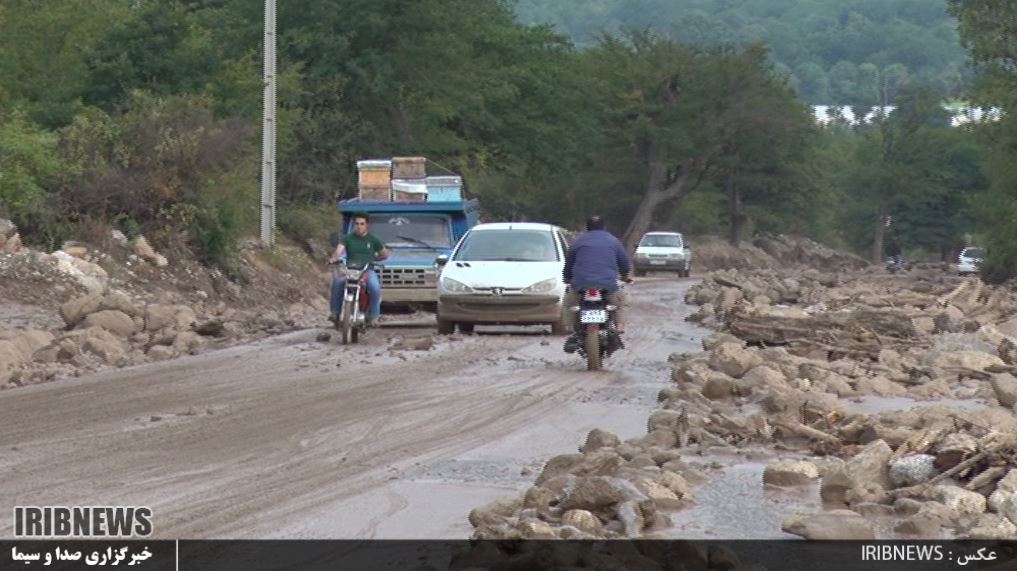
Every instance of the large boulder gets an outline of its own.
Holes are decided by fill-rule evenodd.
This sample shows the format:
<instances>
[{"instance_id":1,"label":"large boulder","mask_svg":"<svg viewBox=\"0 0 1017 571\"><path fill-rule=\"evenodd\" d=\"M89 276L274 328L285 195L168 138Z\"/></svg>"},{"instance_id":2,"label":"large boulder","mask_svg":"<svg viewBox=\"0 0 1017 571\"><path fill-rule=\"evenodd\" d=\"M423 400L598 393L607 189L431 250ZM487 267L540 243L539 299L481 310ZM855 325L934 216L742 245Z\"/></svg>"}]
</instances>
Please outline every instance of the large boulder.
<instances>
[{"instance_id":1,"label":"large boulder","mask_svg":"<svg viewBox=\"0 0 1017 571\"><path fill-rule=\"evenodd\" d=\"M496 500L485 505L471 510L468 516L468 520L476 529L486 525L497 525L504 522L522 507L522 499L510 499Z\"/></svg>"},{"instance_id":2,"label":"large boulder","mask_svg":"<svg viewBox=\"0 0 1017 571\"><path fill-rule=\"evenodd\" d=\"M51 344L54 339L54 335L48 331L31 329L17 333L8 339L21 353L25 361L31 361L35 352Z\"/></svg>"},{"instance_id":3,"label":"large boulder","mask_svg":"<svg viewBox=\"0 0 1017 571\"><path fill-rule=\"evenodd\" d=\"M603 524L594 514L586 510L575 509L564 512L561 520L563 525L574 527L584 532L595 535L599 535L603 530Z\"/></svg>"},{"instance_id":4,"label":"large boulder","mask_svg":"<svg viewBox=\"0 0 1017 571\"><path fill-rule=\"evenodd\" d=\"M931 352L927 358L927 364L934 367L947 368L963 368L981 371L991 367L997 367L1005 365L998 356L980 351L965 350L959 351Z\"/></svg>"},{"instance_id":5,"label":"large boulder","mask_svg":"<svg viewBox=\"0 0 1017 571\"><path fill-rule=\"evenodd\" d=\"M796 514L786 517L782 524L783 531L812 540L870 540L875 539L874 531L864 518L855 512L848 510L833 510L826 512L811 514Z\"/></svg>"},{"instance_id":6,"label":"large boulder","mask_svg":"<svg viewBox=\"0 0 1017 571\"><path fill-rule=\"evenodd\" d=\"M755 353L746 349L735 343L723 343L714 349L710 354L709 361L710 367L731 377L740 378L752 368L762 364L762 359Z\"/></svg>"},{"instance_id":7,"label":"large boulder","mask_svg":"<svg viewBox=\"0 0 1017 571\"><path fill-rule=\"evenodd\" d=\"M612 433L599 429L594 429L590 431L584 444L580 449L581 452L590 452L599 448L616 447L621 444L620 438Z\"/></svg>"},{"instance_id":8,"label":"large boulder","mask_svg":"<svg viewBox=\"0 0 1017 571\"><path fill-rule=\"evenodd\" d=\"M641 501L647 497L627 480L602 476L592 476L580 479L575 486L566 496L559 506L564 510L581 509L595 511L630 500Z\"/></svg>"},{"instance_id":9,"label":"large boulder","mask_svg":"<svg viewBox=\"0 0 1017 571\"><path fill-rule=\"evenodd\" d=\"M817 467L813 463L805 461L783 461L766 466L763 473L763 483L774 486L787 487L811 484L818 480L820 475Z\"/></svg>"},{"instance_id":10,"label":"large boulder","mask_svg":"<svg viewBox=\"0 0 1017 571\"><path fill-rule=\"evenodd\" d=\"M124 338L131 336L138 330L137 326L130 316L118 310L102 310L90 314L85 318L81 326L86 327L100 327L117 335Z\"/></svg>"},{"instance_id":11,"label":"large boulder","mask_svg":"<svg viewBox=\"0 0 1017 571\"><path fill-rule=\"evenodd\" d=\"M868 444L855 456L843 464L834 467L824 474L820 490L821 496L824 500L833 503L847 503L846 495L848 491L857 488L863 488L868 485L875 485L885 489L889 487L888 464L894 452L884 440L877 440Z\"/></svg>"},{"instance_id":12,"label":"large boulder","mask_svg":"<svg viewBox=\"0 0 1017 571\"><path fill-rule=\"evenodd\" d=\"M1004 504L1017 490L1017 469L1011 469L1006 475L997 482L995 490L990 495L988 499L988 506L993 512L1002 513Z\"/></svg>"},{"instance_id":13,"label":"large boulder","mask_svg":"<svg viewBox=\"0 0 1017 571\"><path fill-rule=\"evenodd\" d=\"M958 486L948 485L939 485L932 488L930 495L933 500L940 502L945 505L956 514L964 516L971 515L977 515L985 512L987 505L986 498L979 493L967 490Z\"/></svg>"},{"instance_id":14,"label":"large boulder","mask_svg":"<svg viewBox=\"0 0 1017 571\"><path fill-rule=\"evenodd\" d=\"M1009 373L995 374L990 382L1000 405L1012 409L1017 402L1017 377Z\"/></svg>"},{"instance_id":15,"label":"large boulder","mask_svg":"<svg viewBox=\"0 0 1017 571\"><path fill-rule=\"evenodd\" d=\"M103 297L95 293L75 298L61 305L59 312L61 316L68 328L72 328L78 325L89 314L93 312L98 311Z\"/></svg>"}]
</instances>

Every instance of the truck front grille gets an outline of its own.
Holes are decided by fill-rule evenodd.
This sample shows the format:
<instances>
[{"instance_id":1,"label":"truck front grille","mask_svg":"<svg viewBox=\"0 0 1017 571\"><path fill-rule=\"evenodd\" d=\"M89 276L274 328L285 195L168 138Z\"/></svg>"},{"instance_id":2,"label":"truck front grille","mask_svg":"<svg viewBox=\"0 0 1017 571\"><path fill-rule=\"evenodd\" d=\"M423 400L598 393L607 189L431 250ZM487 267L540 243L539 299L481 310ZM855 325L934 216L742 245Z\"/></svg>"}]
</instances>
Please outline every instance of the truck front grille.
<instances>
[{"instance_id":1,"label":"truck front grille","mask_svg":"<svg viewBox=\"0 0 1017 571\"><path fill-rule=\"evenodd\" d=\"M391 268L387 267L382 269L380 277L383 288L388 287L402 288L409 287L434 287L434 279L428 279L428 270L423 268Z\"/></svg>"}]
</instances>

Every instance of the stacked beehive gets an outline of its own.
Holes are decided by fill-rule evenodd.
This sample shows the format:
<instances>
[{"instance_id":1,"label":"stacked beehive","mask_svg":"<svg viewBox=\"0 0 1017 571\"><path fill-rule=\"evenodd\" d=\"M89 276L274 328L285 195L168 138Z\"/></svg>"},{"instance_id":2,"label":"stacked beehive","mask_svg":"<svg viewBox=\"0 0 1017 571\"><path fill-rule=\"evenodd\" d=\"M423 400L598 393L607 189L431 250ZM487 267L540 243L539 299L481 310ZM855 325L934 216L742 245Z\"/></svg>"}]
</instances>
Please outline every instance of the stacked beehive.
<instances>
[{"instance_id":1,"label":"stacked beehive","mask_svg":"<svg viewBox=\"0 0 1017 571\"><path fill-rule=\"evenodd\" d=\"M393 160L364 160L357 163L359 175L358 184L360 201L392 201L392 176Z\"/></svg>"},{"instance_id":2,"label":"stacked beehive","mask_svg":"<svg viewBox=\"0 0 1017 571\"><path fill-rule=\"evenodd\" d=\"M426 181L426 157L393 157L392 162L392 171L393 177L392 182L393 200L409 202L425 202L428 198L428 187Z\"/></svg>"}]
</instances>

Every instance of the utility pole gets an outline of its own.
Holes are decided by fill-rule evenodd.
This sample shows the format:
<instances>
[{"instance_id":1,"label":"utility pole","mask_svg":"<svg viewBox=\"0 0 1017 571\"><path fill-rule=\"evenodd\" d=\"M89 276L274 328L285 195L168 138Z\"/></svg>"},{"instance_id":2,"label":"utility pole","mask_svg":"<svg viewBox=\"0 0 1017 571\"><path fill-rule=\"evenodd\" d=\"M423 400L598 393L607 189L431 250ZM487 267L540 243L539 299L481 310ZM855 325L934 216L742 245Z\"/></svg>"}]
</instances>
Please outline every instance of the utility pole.
<instances>
[{"instance_id":1,"label":"utility pole","mask_svg":"<svg viewBox=\"0 0 1017 571\"><path fill-rule=\"evenodd\" d=\"M263 246L271 246L275 244L276 204L276 59L276 0L265 0L264 57L264 88L263 99L264 103L263 120L263 152L261 186L261 214L260 235Z\"/></svg>"}]
</instances>

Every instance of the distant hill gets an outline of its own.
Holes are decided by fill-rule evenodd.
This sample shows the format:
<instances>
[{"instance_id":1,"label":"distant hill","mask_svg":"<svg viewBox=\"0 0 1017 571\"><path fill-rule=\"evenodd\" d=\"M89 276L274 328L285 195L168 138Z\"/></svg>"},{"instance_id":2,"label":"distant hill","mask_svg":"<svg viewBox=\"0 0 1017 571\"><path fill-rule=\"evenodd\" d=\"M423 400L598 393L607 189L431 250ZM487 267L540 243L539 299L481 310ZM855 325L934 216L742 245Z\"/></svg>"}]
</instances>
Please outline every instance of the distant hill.
<instances>
[{"instance_id":1,"label":"distant hill","mask_svg":"<svg viewBox=\"0 0 1017 571\"><path fill-rule=\"evenodd\" d=\"M516 9L519 21L529 24L550 24L581 46L593 43L601 32L616 32L626 29L649 29L677 40L705 45L764 41L771 47L778 69L786 73L801 96L812 103L863 105L892 104L898 86L907 80L927 84L949 98L959 94L967 78L966 54L959 44L955 20L947 14L943 0L517 0Z\"/></svg>"}]
</instances>

